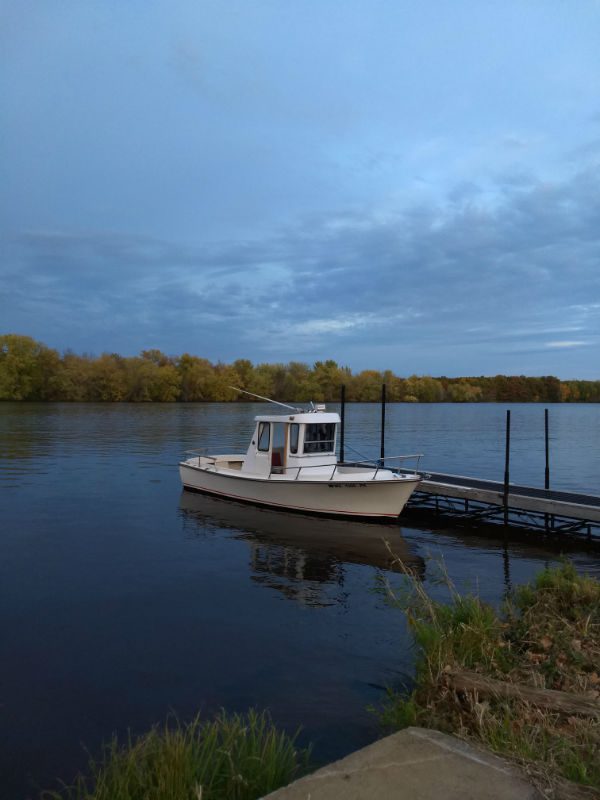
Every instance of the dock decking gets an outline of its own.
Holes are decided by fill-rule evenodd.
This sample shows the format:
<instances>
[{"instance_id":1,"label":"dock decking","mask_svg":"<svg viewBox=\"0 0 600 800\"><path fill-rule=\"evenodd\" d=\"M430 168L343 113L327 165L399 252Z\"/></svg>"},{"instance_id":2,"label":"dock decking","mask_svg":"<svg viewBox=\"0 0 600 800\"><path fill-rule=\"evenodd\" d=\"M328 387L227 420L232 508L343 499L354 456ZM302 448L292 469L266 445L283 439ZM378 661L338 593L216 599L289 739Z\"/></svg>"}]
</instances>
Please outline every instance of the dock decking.
<instances>
[{"instance_id":1,"label":"dock decking","mask_svg":"<svg viewBox=\"0 0 600 800\"><path fill-rule=\"evenodd\" d=\"M590 540L596 539L600 542L600 496L581 493L532 487L443 473L429 472L424 474L418 490L411 498L407 507L408 512L422 512L462 519L466 522L488 522L544 531L548 533L581 535Z\"/></svg>"}]
</instances>

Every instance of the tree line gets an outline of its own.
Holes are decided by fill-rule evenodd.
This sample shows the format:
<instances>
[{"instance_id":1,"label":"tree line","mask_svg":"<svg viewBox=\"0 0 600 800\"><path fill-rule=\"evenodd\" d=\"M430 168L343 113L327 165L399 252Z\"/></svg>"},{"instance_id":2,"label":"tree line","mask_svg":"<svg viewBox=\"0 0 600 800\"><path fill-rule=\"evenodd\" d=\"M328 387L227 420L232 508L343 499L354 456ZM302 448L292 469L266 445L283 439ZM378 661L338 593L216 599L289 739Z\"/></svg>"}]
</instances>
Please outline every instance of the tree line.
<instances>
[{"instance_id":1,"label":"tree line","mask_svg":"<svg viewBox=\"0 0 600 800\"><path fill-rule=\"evenodd\" d=\"M332 360L318 361L311 366L301 362L254 364L246 359L237 359L232 364L213 363L207 359L186 353L180 356L169 356L156 349L142 351L139 356L125 357L112 353L105 353L97 357L67 351L61 354L28 336L8 334L0 336L0 400L106 402L174 402L247 400L248 396L230 387L236 387L277 400L302 402L339 400L342 385L346 385L346 398L351 401L371 402L380 400L382 383L386 384L387 400L396 402L600 402L600 381L560 380L553 376L533 377L504 375L454 378L421 376L399 377L391 371L364 370L356 373Z\"/></svg>"}]
</instances>

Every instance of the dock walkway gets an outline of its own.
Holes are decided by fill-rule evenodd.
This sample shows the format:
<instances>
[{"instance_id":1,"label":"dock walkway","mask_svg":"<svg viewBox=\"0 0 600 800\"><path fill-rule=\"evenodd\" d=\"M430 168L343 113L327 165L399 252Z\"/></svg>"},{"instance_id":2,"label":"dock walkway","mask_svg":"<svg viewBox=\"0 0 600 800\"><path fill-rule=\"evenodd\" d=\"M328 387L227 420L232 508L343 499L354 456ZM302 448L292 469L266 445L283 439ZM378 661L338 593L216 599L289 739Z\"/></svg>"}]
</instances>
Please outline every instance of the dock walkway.
<instances>
[{"instance_id":1,"label":"dock walkway","mask_svg":"<svg viewBox=\"0 0 600 800\"><path fill-rule=\"evenodd\" d=\"M407 510L429 512L475 522L485 520L535 529L542 529L548 532L582 534L589 539L600 538L600 496L582 493L533 487L456 475L434 472L423 473L423 480L409 502Z\"/></svg>"}]
</instances>

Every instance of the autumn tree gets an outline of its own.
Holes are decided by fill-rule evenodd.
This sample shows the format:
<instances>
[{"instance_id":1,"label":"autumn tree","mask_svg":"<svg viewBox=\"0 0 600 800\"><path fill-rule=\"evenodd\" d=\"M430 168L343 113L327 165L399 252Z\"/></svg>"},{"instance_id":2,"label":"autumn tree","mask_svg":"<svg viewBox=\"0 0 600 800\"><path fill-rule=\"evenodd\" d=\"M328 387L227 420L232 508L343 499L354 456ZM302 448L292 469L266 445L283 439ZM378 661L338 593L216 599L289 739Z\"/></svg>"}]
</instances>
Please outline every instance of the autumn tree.
<instances>
[{"instance_id":1,"label":"autumn tree","mask_svg":"<svg viewBox=\"0 0 600 800\"><path fill-rule=\"evenodd\" d=\"M89 381L90 393L90 399L103 402L118 402L126 399L128 391L125 359L117 354L109 354L105 353L91 362Z\"/></svg>"},{"instance_id":2,"label":"autumn tree","mask_svg":"<svg viewBox=\"0 0 600 800\"><path fill-rule=\"evenodd\" d=\"M178 359L177 367L180 375L181 385L181 399L186 402L193 401L214 400L214 371L211 363L206 359L197 357L186 353Z\"/></svg>"},{"instance_id":3,"label":"autumn tree","mask_svg":"<svg viewBox=\"0 0 600 800\"><path fill-rule=\"evenodd\" d=\"M57 372L60 362L58 353L30 337L14 334L0 335L0 399L11 400L52 400L52 385L51 380Z\"/></svg>"},{"instance_id":4,"label":"autumn tree","mask_svg":"<svg viewBox=\"0 0 600 800\"><path fill-rule=\"evenodd\" d=\"M339 399L342 385L346 385L348 401L378 402L381 397L381 386L385 382L387 399L391 402L600 402L600 381L560 380L553 376L479 376L451 378L413 375L403 378L390 371L364 370L354 375L348 367L341 367L333 360L316 361L312 367L302 362L253 364L247 359L238 359L230 365L185 353L179 357L168 356L158 349L143 350L139 356L127 358L114 353L104 353L98 357L79 355L66 351L63 355L28 336L6 334L0 336L0 400L139 402L207 401L220 402L249 399L239 388L278 400L305 403L311 400L331 402Z\"/></svg>"}]
</instances>

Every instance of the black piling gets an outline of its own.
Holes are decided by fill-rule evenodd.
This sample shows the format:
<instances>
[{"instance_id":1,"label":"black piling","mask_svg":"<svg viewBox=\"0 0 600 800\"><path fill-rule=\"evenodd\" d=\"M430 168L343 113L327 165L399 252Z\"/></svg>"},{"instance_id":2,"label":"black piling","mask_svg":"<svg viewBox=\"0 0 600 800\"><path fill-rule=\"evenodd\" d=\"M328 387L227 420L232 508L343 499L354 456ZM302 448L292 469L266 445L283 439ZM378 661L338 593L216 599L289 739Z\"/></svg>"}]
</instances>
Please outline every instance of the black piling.
<instances>
[{"instance_id":1,"label":"black piling","mask_svg":"<svg viewBox=\"0 0 600 800\"><path fill-rule=\"evenodd\" d=\"M545 471L544 486L546 490L549 490L550 481L549 474L549 413L546 407L544 416L545 424ZM544 515L545 523L545 528L546 532L549 532L550 528L553 527L553 519L550 515L546 514Z\"/></svg>"},{"instance_id":2,"label":"black piling","mask_svg":"<svg viewBox=\"0 0 600 800\"><path fill-rule=\"evenodd\" d=\"M545 410L545 481L544 485L546 490L548 490L550 486L549 452L549 412L547 408Z\"/></svg>"},{"instance_id":3,"label":"black piling","mask_svg":"<svg viewBox=\"0 0 600 800\"><path fill-rule=\"evenodd\" d=\"M386 402L386 386L385 384L382 385L381 404L381 440L380 457L382 464L385 457L385 424Z\"/></svg>"},{"instance_id":4,"label":"black piling","mask_svg":"<svg viewBox=\"0 0 600 800\"><path fill-rule=\"evenodd\" d=\"M510 424L511 414L510 410L507 410L506 415L506 434L505 457L504 484L504 524L508 525L508 505L509 483L510 446Z\"/></svg>"},{"instance_id":5,"label":"black piling","mask_svg":"<svg viewBox=\"0 0 600 800\"><path fill-rule=\"evenodd\" d=\"M340 451L339 460L343 463L345 459L344 447L345 427L345 385L341 385L341 401L340 418L341 422L340 429Z\"/></svg>"}]
</instances>

